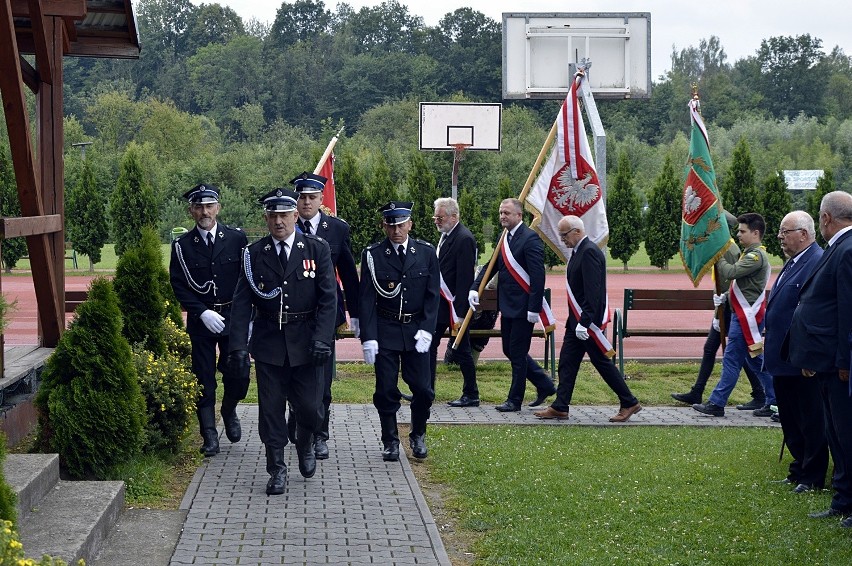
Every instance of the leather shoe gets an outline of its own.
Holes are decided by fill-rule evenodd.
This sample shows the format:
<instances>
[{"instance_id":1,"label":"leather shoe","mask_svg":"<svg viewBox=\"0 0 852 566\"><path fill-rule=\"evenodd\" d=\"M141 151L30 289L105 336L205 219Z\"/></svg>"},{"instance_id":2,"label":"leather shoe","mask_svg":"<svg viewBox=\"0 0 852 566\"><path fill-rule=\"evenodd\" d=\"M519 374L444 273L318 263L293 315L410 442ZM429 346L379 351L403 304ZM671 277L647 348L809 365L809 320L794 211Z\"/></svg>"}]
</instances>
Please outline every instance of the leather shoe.
<instances>
[{"instance_id":1,"label":"leather shoe","mask_svg":"<svg viewBox=\"0 0 852 566\"><path fill-rule=\"evenodd\" d=\"M569 411L561 411L557 410L550 406L543 410L534 412L534 416L540 419L548 419L567 420L569 417Z\"/></svg>"},{"instance_id":2,"label":"leather shoe","mask_svg":"<svg viewBox=\"0 0 852 566\"><path fill-rule=\"evenodd\" d=\"M764 407L764 400L753 399L747 403L743 404L736 405L736 410L753 410L760 409Z\"/></svg>"},{"instance_id":3,"label":"leather shoe","mask_svg":"<svg viewBox=\"0 0 852 566\"><path fill-rule=\"evenodd\" d=\"M554 388L548 392L538 390L536 399L528 404L529 407L537 407L544 403L547 398L548 397L553 395L557 392L555 388Z\"/></svg>"},{"instance_id":4,"label":"leather shoe","mask_svg":"<svg viewBox=\"0 0 852 566\"><path fill-rule=\"evenodd\" d=\"M769 483L787 485L792 485L797 483L789 478L786 477L780 480L773 480Z\"/></svg>"},{"instance_id":5,"label":"leather shoe","mask_svg":"<svg viewBox=\"0 0 852 566\"><path fill-rule=\"evenodd\" d=\"M848 528L852 528L852 515L851 515L841 520L840 525L841 527Z\"/></svg>"},{"instance_id":6,"label":"leather shoe","mask_svg":"<svg viewBox=\"0 0 852 566\"><path fill-rule=\"evenodd\" d=\"M266 495L280 495L284 493L285 489L287 476L286 471L281 471L273 474L267 484L266 489Z\"/></svg>"},{"instance_id":7,"label":"leather shoe","mask_svg":"<svg viewBox=\"0 0 852 566\"><path fill-rule=\"evenodd\" d=\"M675 400L689 405L701 403L701 395L691 391L687 393L671 393L671 397Z\"/></svg>"},{"instance_id":8,"label":"leather shoe","mask_svg":"<svg viewBox=\"0 0 852 566\"><path fill-rule=\"evenodd\" d=\"M769 405L765 405L758 409L757 409L752 412L753 416L760 417L771 417L774 413L774 412Z\"/></svg>"},{"instance_id":9,"label":"leather shoe","mask_svg":"<svg viewBox=\"0 0 852 566\"><path fill-rule=\"evenodd\" d=\"M610 422L616 422L620 423L627 422L631 416L641 411L643 407L638 403L631 407L621 407L618 413L609 419Z\"/></svg>"},{"instance_id":10,"label":"leather shoe","mask_svg":"<svg viewBox=\"0 0 852 566\"><path fill-rule=\"evenodd\" d=\"M422 459L427 457L428 452L425 441L425 434L420 434L418 435L413 434L409 435L410 447L415 458Z\"/></svg>"},{"instance_id":11,"label":"leather shoe","mask_svg":"<svg viewBox=\"0 0 852 566\"><path fill-rule=\"evenodd\" d=\"M821 512L810 513L809 516L810 518L819 519L825 518L847 516L848 514L834 508L830 508L826 510Z\"/></svg>"},{"instance_id":12,"label":"leather shoe","mask_svg":"<svg viewBox=\"0 0 852 566\"><path fill-rule=\"evenodd\" d=\"M461 396L459 399L447 402L450 407L477 407L480 405L480 401L478 398L474 398L466 396Z\"/></svg>"},{"instance_id":13,"label":"leather shoe","mask_svg":"<svg viewBox=\"0 0 852 566\"><path fill-rule=\"evenodd\" d=\"M383 461L399 461L399 442L395 440L383 444L382 455Z\"/></svg>"},{"instance_id":14,"label":"leather shoe","mask_svg":"<svg viewBox=\"0 0 852 566\"><path fill-rule=\"evenodd\" d=\"M496 410L500 412L520 412L520 406L509 401L507 401L502 404L495 407Z\"/></svg>"},{"instance_id":15,"label":"leather shoe","mask_svg":"<svg viewBox=\"0 0 852 566\"><path fill-rule=\"evenodd\" d=\"M410 403L411 402L413 401L413 395L404 393L400 393L401 400L404 400Z\"/></svg>"},{"instance_id":16,"label":"leather shoe","mask_svg":"<svg viewBox=\"0 0 852 566\"><path fill-rule=\"evenodd\" d=\"M804 493L819 490L815 485L809 484L799 483L793 490L794 493Z\"/></svg>"},{"instance_id":17,"label":"leather shoe","mask_svg":"<svg viewBox=\"0 0 852 566\"><path fill-rule=\"evenodd\" d=\"M325 439L320 438L316 437L314 441L314 452L316 460L323 460L328 459L329 455L328 447Z\"/></svg>"},{"instance_id":18,"label":"leather shoe","mask_svg":"<svg viewBox=\"0 0 852 566\"><path fill-rule=\"evenodd\" d=\"M692 407L695 410L703 414L716 417L724 417L724 407L719 406L709 401L705 404L693 404Z\"/></svg>"},{"instance_id":19,"label":"leather shoe","mask_svg":"<svg viewBox=\"0 0 852 566\"><path fill-rule=\"evenodd\" d=\"M770 420L773 422L780 423L781 421L780 413L776 413L778 412L774 413L770 416Z\"/></svg>"}]
</instances>

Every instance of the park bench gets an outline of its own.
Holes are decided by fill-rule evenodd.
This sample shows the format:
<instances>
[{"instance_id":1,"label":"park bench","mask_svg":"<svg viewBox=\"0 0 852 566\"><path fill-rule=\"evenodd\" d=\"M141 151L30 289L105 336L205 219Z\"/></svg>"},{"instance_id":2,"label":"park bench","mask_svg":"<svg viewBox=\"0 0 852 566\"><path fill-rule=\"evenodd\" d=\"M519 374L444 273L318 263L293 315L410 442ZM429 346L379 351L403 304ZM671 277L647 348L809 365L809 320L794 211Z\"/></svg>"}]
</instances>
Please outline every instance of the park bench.
<instances>
[{"instance_id":1,"label":"park bench","mask_svg":"<svg viewBox=\"0 0 852 566\"><path fill-rule=\"evenodd\" d=\"M630 310L676 311L710 311L714 310L712 298L714 291L705 289L665 290L650 289L624 289L624 309L615 309L612 326L613 330L613 344L617 352L619 369L624 374L624 339L633 336L666 337L703 337L707 335L709 327L691 329L658 327L637 328L628 326L628 314Z\"/></svg>"}]
</instances>

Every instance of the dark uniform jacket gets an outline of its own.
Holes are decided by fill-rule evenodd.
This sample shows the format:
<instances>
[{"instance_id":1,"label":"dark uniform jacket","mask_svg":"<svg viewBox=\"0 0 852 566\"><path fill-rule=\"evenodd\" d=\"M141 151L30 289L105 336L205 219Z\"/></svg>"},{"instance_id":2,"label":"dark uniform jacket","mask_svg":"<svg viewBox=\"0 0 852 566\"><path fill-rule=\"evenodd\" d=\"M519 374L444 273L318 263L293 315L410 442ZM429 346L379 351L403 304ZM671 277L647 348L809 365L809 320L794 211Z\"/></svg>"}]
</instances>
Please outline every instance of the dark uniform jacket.
<instances>
[{"instance_id":1,"label":"dark uniform jacket","mask_svg":"<svg viewBox=\"0 0 852 566\"><path fill-rule=\"evenodd\" d=\"M228 305L232 300L240 269L240 261L242 250L247 244L247 237L242 230L217 223L213 249L210 250L198 230L197 226L176 240L172 246L169 271L171 284L177 299L187 313L187 332L192 335L210 336L229 335L230 318L227 314ZM219 334L214 334L209 331L200 319L200 315L209 308L225 315L225 329ZM204 285L212 280L213 284Z\"/></svg>"},{"instance_id":2,"label":"dark uniform jacket","mask_svg":"<svg viewBox=\"0 0 852 566\"><path fill-rule=\"evenodd\" d=\"M439 268L434 246L424 241L409 237L404 266L400 261L393 243L387 238L381 242L368 246L361 257L360 314L361 341L378 340L379 347L399 351L409 351L414 349L415 341L414 336L420 329L432 334L435 330L440 290ZM401 285L402 289L394 298L383 297L376 290L376 284L384 293L394 293ZM402 313L406 322L385 318ZM371 269L368 255L372 255L373 265Z\"/></svg>"},{"instance_id":3,"label":"dark uniform jacket","mask_svg":"<svg viewBox=\"0 0 852 566\"><path fill-rule=\"evenodd\" d=\"M449 290L455 298L454 305L455 311L459 318L464 318L469 307L468 298L468 292L473 282L477 258L477 247L475 238L467 227L459 222L449 235L445 237L440 249L439 264L441 274ZM438 320L445 324L449 324L449 310L447 302L441 298L439 305Z\"/></svg>"},{"instance_id":4,"label":"dark uniform jacket","mask_svg":"<svg viewBox=\"0 0 852 566\"><path fill-rule=\"evenodd\" d=\"M346 311L347 309L351 318L359 318L358 301L359 278L351 246L349 225L342 219L328 215L320 210L320 217L315 235L325 240L330 248L332 263L336 269L343 289L337 284L339 305L342 301L345 296ZM345 323L345 315L341 308L337 315L336 326Z\"/></svg>"},{"instance_id":5,"label":"dark uniform jacket","mask_svg":"<svg viewBox=\"0 0 852 566\"><path fill-rule=\"evenodd\" d=\"M566 279L576 300L583 312L579 322L588 329L592 323L600 327L606 312L607 297L606 292L606 260L602 251L586 236L574 249L566 270ZM575 330L578 322L572 310L569 308L569 316L565 326L571 330Z\"/></svg>"},{"instance_id":6,"label":"dark uniform jacket","mask_svg":"<svg viewBox=\"0 0 852 566\"><path fill-rule=\"evenodd\" d=\"M332 345L337 300L333 269L327 243L312 235L306 235L296 232L285 271L280 263L275 242L269 235L248 246L248 266L244 258L233 301L229 351L248 350L256 360L270 364L296 366L312 363L311 350L314 340ZM251 342L247 345L249 322L252 318L253 305L255 309ZM291 315L297 320L285 320ZM279 329L279 312L282 323Z\"/></svg>"}]
</instances>

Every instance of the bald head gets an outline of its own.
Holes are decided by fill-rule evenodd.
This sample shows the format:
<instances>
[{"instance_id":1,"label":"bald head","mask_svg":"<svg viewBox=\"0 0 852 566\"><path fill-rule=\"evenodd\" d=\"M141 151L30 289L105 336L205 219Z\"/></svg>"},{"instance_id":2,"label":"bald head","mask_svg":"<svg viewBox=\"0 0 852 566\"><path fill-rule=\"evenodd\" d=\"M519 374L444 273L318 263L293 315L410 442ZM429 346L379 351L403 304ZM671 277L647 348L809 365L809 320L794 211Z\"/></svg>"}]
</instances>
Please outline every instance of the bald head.
<instances>
[{"instance_id":1,"label":"bald head","mask_svg":"<svg viewBox=\"0 0 852 566\"><path fill-rule=\"evenodd\" d=\"M792 258L812 244L815 239L815 231L814 222L811 216L805 211L797 210L787 214L781 221L779 229L778 237L782 251L788 258Z\"/></svg>"},{"instance_id":2,"label":"bald head","mask_svg":"<svg viewBox=\"0 0 852 566\"><path fill-rule=\"evenodd\" d=\"M819 223L821 233L826 241L830 240L837 232L846 227L852 225L852 195L843 191L834 191L825 195L821 201Z\"/></svg>"}]
</instances>

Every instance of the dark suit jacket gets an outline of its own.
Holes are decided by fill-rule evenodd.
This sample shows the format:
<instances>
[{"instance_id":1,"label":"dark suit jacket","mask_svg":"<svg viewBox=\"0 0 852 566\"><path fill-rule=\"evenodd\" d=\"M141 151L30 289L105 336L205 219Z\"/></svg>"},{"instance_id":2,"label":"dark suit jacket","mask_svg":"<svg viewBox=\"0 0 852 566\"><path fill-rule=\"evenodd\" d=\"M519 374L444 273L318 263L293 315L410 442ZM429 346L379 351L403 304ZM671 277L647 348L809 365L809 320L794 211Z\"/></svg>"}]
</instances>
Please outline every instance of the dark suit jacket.
<instances>
[{"instance_id":1,"label":"dark suit jacket","mask_svg":"<svg viewBox=\"0 0 852 566\"><path fill-rule=\"evenodd\" d=\"M530 275L530 292L528 293L517 283L504 264L500 250L495 251L498 255L496 266L498 277L497 293L498 297L498 308L502 316L510 318L526 318L528 312L540 313L542 306L545 282L545 276L543 243L539 236L525 224L521 223L510 243L509 247L518 264ZM478 290L478 286L485 272L484 268L477 277L470 290Z\"/></svg>"},{"instance_id":2,"label":"dark suit jacket","mask_svg":"<svg viewBox=\"0 0 852 566\"><path fill-rule=\"evenodd\" d=\"M800 375L801 368L792 366L781 356L781 348L785 337L789 329L794 311L799 300L799 295L803 284L819 261L823 254L823 250L814 242L799 254L799 259L787 268L780 280L776 280L769 294L765 315L764 362L764 367L770 374L787 376Z\"/></svg>"},{"instance_id":3,"label":"dark suit jacket","mask_svg":"<svg viewBox=\"0 0 852 566\"><path fill-rule=\"evenodd\" d=\"M319 222L315 235L327 241L330 247L332 264L336 268L343 290L338 283L338 299L345 297L346 308L352 318L358 318L358 301L359 277L354 258L351 245L349 225L340 218L329 216L321 211ZM345 317L338 313L337 325L345 323Z\"/></svg>"},{"instance_id":4,"label":"dark suit jacket","mask_svg":"<svg viewBox=\"0 0 852 566\"><path fill-rule=\"evenodd\" d=\"M593 323L600 326L606 313L607 298L606 289L606 260L604 254L587 236L576 246L566 269L566 278L574 296L581 308L583 313L579 322L587 328ZM569 316L566 322L566 329L575 330L578 321L569 307Z\"/></svg>"},{"instance_id":5,"label":"dark suit jacket","mask_svg":"<svg viewBox=\"0 0 852 566\"><path fill-rule=\"evenodd\" d=\"M282 366L286 364L293 367L312 363L311 350L314 340L332 345L337 301L334 275L328 244L315 236L296 233L285 271L280 264L274 240L269 235L248 246L252 281L259 292L270 293L280 287L283 291L274 297L266 298L255 293L247 278L246 267L242 261L242 267L234 295L229 351L249 350L253 357L261 362ZM279 328L278 313L282 310L289 313L313 312L308 320L291 322ZM250 343L247 344L249 321L254 319Z\"/></svg>"},{"instance_id":6,"label":"dark suit jacket","mask_svg":"<svg viewBox=\"0 0 852 566\"><path fill-rule=\"evenodd\" d=\"M468 291L473 283L477 258L477 247L475 238L467 227L459 222L451 233L445 238L440 248L439 265L441 274L448 288L455 298L454 305L455 313L463 319L469 307L468 298ZM449 308L447 302L441 299L439 304L438 321L442 324L449 324Z\"/></svg>"},{"instance_id":7,"label":"dark suit jacket","mask_svg":"<svg viewBox=\"0 0 852 566\"><path fill-rule=\"evenodd\" d=\"M847 231L832 245L827 248L808 279L803 284L798 304L794 312L788 336L789 342L789 361L794 367L805 368L821 372L833 372L850 367L850 352L848 338L852 329L852 231Z\"/></svg>"},{"instance_id":8,"label":"dark suit jacket","mask_svg":"<svg viewBox=\"0 0 852 566\"><path fill-rule=\"evenodd\" d=\"M230 318L227 309L221 313L225 318L225 329L219 334L212 334L200 320L200 315L212 305L227 303L232 300L240 270L241 252L247 244L247 236L240 230L217 222L215 243L211 251L201 236L197 226L176 240L172 246L169 270L171 283L176 297L187 313L187 333L210 337L229 334ZM203 287L209 281L215 282L215 290L211 284L203 294L187 280L187 272L196 285ZM178 247L186 269L186 273L178 255Z\"/></svg>"}]
</instances>

